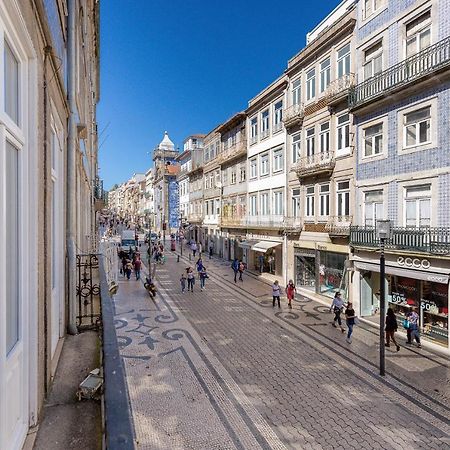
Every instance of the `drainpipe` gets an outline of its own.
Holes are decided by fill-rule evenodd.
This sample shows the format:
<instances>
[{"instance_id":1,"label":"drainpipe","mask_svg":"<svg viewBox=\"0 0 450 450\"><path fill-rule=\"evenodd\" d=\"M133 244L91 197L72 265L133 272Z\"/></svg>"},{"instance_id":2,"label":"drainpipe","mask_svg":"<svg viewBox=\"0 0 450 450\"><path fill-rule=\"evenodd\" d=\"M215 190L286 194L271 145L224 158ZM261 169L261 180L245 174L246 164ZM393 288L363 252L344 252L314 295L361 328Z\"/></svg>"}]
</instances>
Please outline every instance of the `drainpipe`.
<instances>
[{"instance_id":1,"label":"drainpipe","mask_svg":"<svg viewBox=\"0 0 450 450\"><path fill-rule=\"evenodd\" d=\"M75 141L76 137L76 104L75 100L76 84L76 63L75 59L76 55L75 51L76 41L75 29L76 17L76 0L68 0L68 62L67 66L68 74L68 93L69 115L68 128L67 151L67 180L66 193L67 197L66 201L67 215L66 243L67 249L68 309L68 333L73 335L77 334L76 317L76 257L75 234L76 196L76 145Z\"/></svg>"}]
</instances>

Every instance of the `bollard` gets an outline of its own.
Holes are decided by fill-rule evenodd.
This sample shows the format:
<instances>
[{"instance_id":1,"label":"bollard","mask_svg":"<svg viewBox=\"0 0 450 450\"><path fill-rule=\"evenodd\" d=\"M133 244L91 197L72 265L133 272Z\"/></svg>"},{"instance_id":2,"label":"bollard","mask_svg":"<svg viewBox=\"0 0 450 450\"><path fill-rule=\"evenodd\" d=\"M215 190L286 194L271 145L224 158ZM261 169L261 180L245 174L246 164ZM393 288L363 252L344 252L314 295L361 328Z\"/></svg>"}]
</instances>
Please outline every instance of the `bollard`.
<instances>
[{"instance_id":1,"label":"bollard","mask_svg":"<svg viewBox=\"0 0 450 450\"><path fill-rule=\"evenodd\" d=\"M178 264L180 260L180 256L178 253L177 258L177 262Z\"/></svg>"},{"instance_id":2,"label":"bollard","mask_svg":"<svg viewBox=\"0 0 450 450\"><path fill-rule=\"evenodd\" d=\"M191 261L191 253L189 253L189 261Z\"/></svg>"}]
</instances>

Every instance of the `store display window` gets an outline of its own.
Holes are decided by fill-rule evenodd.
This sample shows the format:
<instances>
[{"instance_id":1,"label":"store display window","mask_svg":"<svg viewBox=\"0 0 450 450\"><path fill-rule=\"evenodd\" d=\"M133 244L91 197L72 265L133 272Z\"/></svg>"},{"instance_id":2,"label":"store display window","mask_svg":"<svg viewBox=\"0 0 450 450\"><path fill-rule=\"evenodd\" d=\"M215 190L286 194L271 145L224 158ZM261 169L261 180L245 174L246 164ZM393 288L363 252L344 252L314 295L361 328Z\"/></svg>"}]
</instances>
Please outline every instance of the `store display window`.
<instances>
[{"instance_id":1,"label":"store display window","mask_svg":"<svg viewBox=\"0 0 450 450\"><path fill-rule=\"evenodd\" d=\"M347 255L344 254L322 251L320 253L319 278L319 292L324 295L331 297L333 297L337 291L340 291L345 299L346 288L345 263L347 259Z\"/></svg>"},{"instance_id":2,"label":"store display window","mask_svg":"<svg viewBox=\"0 0 450 450\"><path fill-rule=\"evenodd\" d=\"M389 300L389 306L393 308L398 318L400 326L407 313L416 307L420 317L419 322L420 329L422 334L430 339L445 345L448 343L448 285L444 284L396 276L390 276L389 291L388 302Z\"/></svg>"},{"instance_id":3,"label":"store display window","mask_svg":"<svg viewBox=\"0 0 450 450\"><path fill-rule=\"evenodd\" d=\"M295 256L296 281L296 285L300 287L304 287L313 291L315 290L315 281L316 277L315 272L315 256L307 253L299 255Z\"/></svg>"}]
</instances>

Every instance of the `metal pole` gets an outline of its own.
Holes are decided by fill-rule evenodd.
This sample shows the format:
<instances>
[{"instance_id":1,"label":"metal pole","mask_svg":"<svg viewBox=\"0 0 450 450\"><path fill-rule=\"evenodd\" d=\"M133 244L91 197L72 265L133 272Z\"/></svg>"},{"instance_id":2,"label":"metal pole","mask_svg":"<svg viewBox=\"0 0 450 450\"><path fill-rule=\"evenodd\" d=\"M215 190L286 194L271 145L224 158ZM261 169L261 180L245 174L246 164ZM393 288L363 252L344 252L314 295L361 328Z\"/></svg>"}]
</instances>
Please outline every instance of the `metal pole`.
<instances>
[{"instance_id":1,"label":"metal pole","mask_svg":"<svg viewBox=\"0 0 450 450\"><path fill-rule=\"evenodd\" d=\"M380 345L380 375L383 376L385 375L385 315L386 317L385 308L385 257L384 253L385 239L380 237L381 252L380 259Z\"/></svg>"}]
</instances>

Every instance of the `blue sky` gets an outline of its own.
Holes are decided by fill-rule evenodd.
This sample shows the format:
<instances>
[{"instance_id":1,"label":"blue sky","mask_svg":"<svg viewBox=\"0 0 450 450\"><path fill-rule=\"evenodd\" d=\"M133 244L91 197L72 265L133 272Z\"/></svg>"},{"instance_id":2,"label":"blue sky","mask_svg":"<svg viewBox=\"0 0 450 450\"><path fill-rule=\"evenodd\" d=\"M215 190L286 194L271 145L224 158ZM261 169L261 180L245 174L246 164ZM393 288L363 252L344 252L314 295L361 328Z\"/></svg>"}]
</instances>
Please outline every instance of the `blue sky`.
<instances>
[{"instance_id":1,"label":"blue sky","mask_svg":"<svg viewBox=\"0 0 450 450\"><path fill-rule=\"evenodd\" d=\"M324 0L310 1L286 0L279 2L264 0L132 0L123 1L101 1L101 97L98 110L100 137L100 175L104 180L106 189L131 177L134 172L145 172L151 165L151 151L161 140L166 129L175 144L181 148L183 139L190 134L207 132L236 112L245 109L249 100L283 72L289 59L304 46L306 34L338 4L340 0Z\"/></svg>"}]
</instances>

